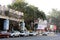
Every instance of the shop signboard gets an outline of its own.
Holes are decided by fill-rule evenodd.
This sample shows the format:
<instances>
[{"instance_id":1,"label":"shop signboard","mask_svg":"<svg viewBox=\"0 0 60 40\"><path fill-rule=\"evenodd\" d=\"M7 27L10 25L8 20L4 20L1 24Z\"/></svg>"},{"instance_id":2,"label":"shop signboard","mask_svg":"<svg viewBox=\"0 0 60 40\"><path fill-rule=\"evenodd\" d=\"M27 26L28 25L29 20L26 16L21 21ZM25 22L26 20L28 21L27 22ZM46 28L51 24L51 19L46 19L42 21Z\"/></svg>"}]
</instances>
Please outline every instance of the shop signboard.
<instances>
[{"instance_id":1,"label":"shop signboard","mask_svg":"<svg viewBox=\"0 0 60 40\"><path fill-rule=\"evenodd\" d=\"M55 24L54 26L54 30L58 29L57 28Z\"/></svg>"},{"instance_id":2,"label":"shop signboard","mask_svg":"<svg viewBox=\"0 0 60 40\"><path fill-rule=\"evenodd\" d=\"M38 28L36 29L45 29L45 25L38 25Z\"/></svg>"},{"instance_id":3,"label":"shop signboard","mask_svg":"<svg viewBox=\"0 0 60 40\"><path fill-rule=\"evenodd\" d=\"M54 25L50 25L50 30L54 31L52 30L54 30Z\"/></svg>"},{"instance_id":4,"label":"shop signboard","mask_svg":"<svg viewBox=\"0 0 60 40\"><path fill-rule=\"evenodd\" d=\"M37 29L45 29L46 26L47 28L47 20L39 20L38 27Z\"/></svg>"}]
</instances>

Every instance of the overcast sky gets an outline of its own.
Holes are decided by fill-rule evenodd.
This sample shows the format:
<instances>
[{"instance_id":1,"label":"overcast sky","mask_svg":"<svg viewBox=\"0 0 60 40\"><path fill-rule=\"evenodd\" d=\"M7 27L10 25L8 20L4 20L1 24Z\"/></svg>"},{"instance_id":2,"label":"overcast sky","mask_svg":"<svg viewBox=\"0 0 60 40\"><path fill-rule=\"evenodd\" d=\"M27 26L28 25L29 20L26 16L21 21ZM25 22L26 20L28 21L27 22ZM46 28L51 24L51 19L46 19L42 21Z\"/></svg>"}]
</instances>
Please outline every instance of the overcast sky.
<instances>
[{"instance_id":1,"label":"overcast sky","mask_svg":"<svg viewBox=\"0 0 60 40\"><path fill-rule=\"evenodd\" d=\"M60 11L60 0L27 0L25 1L32 5L34 5L39 8L39 9L43 11L47 14L48 14L49 10L50 12L52 8L59 9ZM0 0L0 4L5 5L11 4L12 2L12 0Z\"/></svg>"},{"instance_id":2,"label":"overcast sky","mask_svg":"<svg viewBox=\"0 0 60 40\"><path fill-rule=\"evenodd\" d=\"M36 6L41 10L43 10L47 15L49 11L51 11L52 7L53 8L60 10L60 0L27 0L28 3Z\"/></svg>"},{"instance_id":3,"label":"overcast sky","mask_svg":"<svg viewBox=\"0 0 60 40\"><path fill-rule=\"evenodd\" d=\"M7 5L13 2L11 1L13 0L0 0L0 4L3 5Z\"/></svg>"}]
</instances>

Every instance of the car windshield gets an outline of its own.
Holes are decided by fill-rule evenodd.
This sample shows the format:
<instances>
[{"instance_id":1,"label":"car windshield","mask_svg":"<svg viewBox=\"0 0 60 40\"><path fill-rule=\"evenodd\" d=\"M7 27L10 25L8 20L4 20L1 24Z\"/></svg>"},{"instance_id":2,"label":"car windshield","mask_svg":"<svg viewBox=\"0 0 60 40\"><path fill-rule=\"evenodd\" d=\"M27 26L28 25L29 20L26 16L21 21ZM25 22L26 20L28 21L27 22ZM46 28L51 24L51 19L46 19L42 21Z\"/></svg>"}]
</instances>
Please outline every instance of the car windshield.
<instances>
[{"instance_id":1,"label":"car windshield","mask_svg":"<svg viewBox=\"0 0 60 40\"><path fill-rule=\"evenodd\" d=\"M19 31L22 33L24 33L24 31Z\"/></svg>"}]
</instances>

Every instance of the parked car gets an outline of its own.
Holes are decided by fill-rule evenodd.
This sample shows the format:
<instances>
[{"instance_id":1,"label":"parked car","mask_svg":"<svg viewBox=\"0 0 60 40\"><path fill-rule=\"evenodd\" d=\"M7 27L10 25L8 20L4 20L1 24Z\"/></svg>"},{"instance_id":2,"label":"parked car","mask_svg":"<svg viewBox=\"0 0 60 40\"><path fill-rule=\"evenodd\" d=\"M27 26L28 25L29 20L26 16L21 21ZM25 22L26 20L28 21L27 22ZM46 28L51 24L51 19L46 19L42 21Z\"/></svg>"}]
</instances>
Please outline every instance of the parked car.
<instances>
[{"instance_id":1,"label":"parked car","mask_svg":"<svg viewBox=\"0 0 60 40\"><path fill-rule=\"evenodd\" d=\"M0 34L0 39L1 37L8 38L9 38L9 34L10 36L9 32L5 31L1 31Z\"/></svg>"},{"instance_id":2,"label":"parked car","mask_svg":"<svg viewBox=\"0 0 60 40\"><path fill-rule=\"evenodd\" d=\"M20 32L18 31L13 31L11 32L10 33L10 37L13 37L20 36Z\"/></svg>"},{"instance_id":3,"label":"parked car","mask_svg":"<svg viewBox=\"0 0 60 40\"><path fill-rule=\"evenodd\" d=\"M29 32L29 36L34 36L38 34L37 32Z\"/></svg>"},{"instance_id":4,"label":"parked car","mask_svg":"<svg viewBox=\"0 0 60 40\"><path fill-rule=\"evenodd\" d=\"M48 36L51 35L49 36L54 35L54 32L45 32L41 34L43 35L41 36Z\"/></svg>"},{"instance_id":5,"label":"parked car","mask_svg":"<svg viewBox=\"0 0 60 40\"><path fill-rule=\"evenodd\" d=\"M20 36L29 36L29 31L20 31Z\"/></svg>"}]
</instances>

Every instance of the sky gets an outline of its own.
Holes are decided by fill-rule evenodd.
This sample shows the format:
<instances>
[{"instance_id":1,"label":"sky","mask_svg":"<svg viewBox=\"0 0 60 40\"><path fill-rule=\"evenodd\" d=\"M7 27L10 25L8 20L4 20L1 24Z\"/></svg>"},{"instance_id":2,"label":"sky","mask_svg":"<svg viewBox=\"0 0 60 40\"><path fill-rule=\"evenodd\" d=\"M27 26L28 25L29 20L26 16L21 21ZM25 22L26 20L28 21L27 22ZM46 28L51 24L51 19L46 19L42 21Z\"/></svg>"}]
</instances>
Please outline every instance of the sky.
<instances>
[{"instance_id":1,"label":"sky","mask_svg":"<svg viewBox=\"0 0 60 40\"><path fill-rule=\"evenodd\" d=\"M7 5L12 3L12 0L0 0L0 4L3 5Z\"/></svg>"},{"instance_id":2,"label":"sky","mask_svg":"<svg viewBox=\"0 0 60 40\"><path fill-rule=\"evenodd\" d=\"M60 10L60 6L59 3L60 5L60 0L26 0L26 2L39 8L39 10L41 10L45 12L45 14L49 15L48 12L51 11L52 7L53 8ZM11 4L12 2L12 0L0 0L0 4L5 5Z\"/></svg>"},{"instance_id":3,"label":"sky","mask_svg":"<svg viewBox=\"0 0 60 40\"><path fill-rule=\"evenodd\" d=\"M34 5L40 9L38 10L41 10L45 12L45 14L50 15L47 13L53 9L51 8L54 8L58 10L60 10L60 6L59 3L60 5L60 0L29 0L25 1L32 5Z\"/></svg>"}]
</instances>

